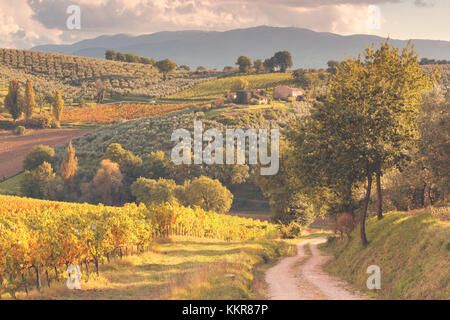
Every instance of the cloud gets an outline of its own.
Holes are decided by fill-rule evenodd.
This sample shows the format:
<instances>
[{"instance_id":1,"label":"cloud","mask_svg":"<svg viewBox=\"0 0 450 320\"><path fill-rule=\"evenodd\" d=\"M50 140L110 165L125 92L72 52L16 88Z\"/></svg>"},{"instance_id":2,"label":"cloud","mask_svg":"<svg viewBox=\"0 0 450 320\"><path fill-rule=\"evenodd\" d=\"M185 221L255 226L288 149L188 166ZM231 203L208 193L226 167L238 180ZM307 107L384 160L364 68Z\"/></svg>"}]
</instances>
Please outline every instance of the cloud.
<instances>
[{"instance_id":1,"label":"cloud","mask_svg":"<svg viewBox=\"0 0 450 320\"><path fill-rule=\"evenodd\" d=\"M261 25L304 27L319 31L335 32L344 34L370 32L367 28L368 13L367 7L372 4L395 3L412 0L15 0L13 5L1 0L0 7L0 30L5 37L0 42L4 46L32 46L46 42L64 43L104 34L124 33L133 34L149 33L166 30L200 29L205 30L223 30ZM68 30L66 26L67 14L67 7L74 4L80 5L81 11L81 30ZM422 6L429 3L423 0L415 0L415 5Z\"/></svg>"},{"instance_id":2,"label":"cloud","mask_svg":"<svg viewBox=\"0 0 450 320\"><path fill-rule=\"evenodd\" d=\"M414 3L416 6L421 7L431 7L435 6L436 3L435 0L415 0Z\"/></svg>"}]
</instances>

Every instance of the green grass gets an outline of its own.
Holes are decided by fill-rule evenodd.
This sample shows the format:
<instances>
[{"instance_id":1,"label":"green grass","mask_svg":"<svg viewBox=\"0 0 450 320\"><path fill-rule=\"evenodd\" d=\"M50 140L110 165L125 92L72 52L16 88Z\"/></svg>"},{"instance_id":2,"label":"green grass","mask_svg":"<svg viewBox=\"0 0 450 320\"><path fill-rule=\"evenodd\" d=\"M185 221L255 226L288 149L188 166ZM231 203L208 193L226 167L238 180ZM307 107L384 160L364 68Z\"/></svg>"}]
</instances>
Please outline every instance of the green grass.
<instances>
[{"instance_id":1,"label":"green grass","mask_svg":"<svg viewBox=\"0 0 450 320\"><path fill-rule=\"evenodd\" d=\"M20 196L21 194L20 184L23 176L23 172L11 177L4 181L0 182L0 194L16 195Z\"/></svg>"},{"instance_id":2,"label":"green grass","mask_svg":"<svg viewBox=\"0 0 450 320\"><path fill-rule=\"evenodd\" d=\"M267 73L269 74L246 75L223 78L201 83L191 88L169 96L168 99L206 100L221 97L228 91L230 91L233 83L235 79L240 78L247 80L250 88L271 89L282 84L292 84L292 77L290 73Z\"/></svg>"},{"instance_id":3,"label":"green grass","mask_svg":"<svg viewBox=\"0 0 450 320\"><path fill-rule=\"evenodd\" d=\"M326 265L326 270L349 281L362 290L377 298L386 299L450 299L450 223L433 218L429 213L423 213L412 215L405 213L393 212L387 214L380 222L373 218L368 221L367 228L368 246L363 248L360 241L358 230L353 232L351 241L333 239L333 241L322 248L333 253L337 257ZM367 290L366 281L369 275L365 272L370 265L378 265L381 269L381 289L374 291Z\"/></svg>"},{"instance_id":4,"label":"green grass","mask_svg":"<svg viewBox=\"0 0 450 320\"><path fill-rule=\"evenodd\" d=\"M81 291L68 290L63 281L54 285L50 288L45 288L42 293L34 291L27 297L24 292L19 294L17 298L42 299L196 299L260 299L264 297L263 274L261 270L281 256L293 254L295 250L293 246L281 241L254 241L226 242L222 241L193 239L177 237L170 241L162 241L155 244L151 251L143 254L115 260L101 266L99 279L91 274L88 280L85 274Z\"/></svg>"}]
</instances>

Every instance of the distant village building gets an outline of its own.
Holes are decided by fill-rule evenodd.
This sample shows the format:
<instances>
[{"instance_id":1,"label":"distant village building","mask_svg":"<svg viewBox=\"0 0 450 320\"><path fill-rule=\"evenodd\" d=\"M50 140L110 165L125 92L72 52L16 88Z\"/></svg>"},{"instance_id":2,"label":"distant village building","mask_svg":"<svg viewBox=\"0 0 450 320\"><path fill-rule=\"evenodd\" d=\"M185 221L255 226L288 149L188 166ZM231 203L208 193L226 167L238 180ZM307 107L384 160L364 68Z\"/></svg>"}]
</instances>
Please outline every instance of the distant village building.
<instances>
[{"instance_id":1,"label":"distant village building","mask_svg":"<svg viewBox=\"0 0 450 320\"><path fill-rule=\"evenodd\" d=\"M274 89L273 98L279 100L286 100L291 97L295 98L297 100L302 100L304 95L303 90L302 90L298 88L294 88L287 86L283 85L285 86L279 86Z\"/></svg>"},{"instance_id":2,"label":"distant village building","mask_svg":"<svg viewBox=\"0 0 450 320\"><path fill-rule=\"evenodd\" d=\"M236 103L241 104L267 104L269 101L268 97L265 96L261 90L255 89L248 89L246 90L238 90L236 93Z\"/></svg>"}]
</instances>

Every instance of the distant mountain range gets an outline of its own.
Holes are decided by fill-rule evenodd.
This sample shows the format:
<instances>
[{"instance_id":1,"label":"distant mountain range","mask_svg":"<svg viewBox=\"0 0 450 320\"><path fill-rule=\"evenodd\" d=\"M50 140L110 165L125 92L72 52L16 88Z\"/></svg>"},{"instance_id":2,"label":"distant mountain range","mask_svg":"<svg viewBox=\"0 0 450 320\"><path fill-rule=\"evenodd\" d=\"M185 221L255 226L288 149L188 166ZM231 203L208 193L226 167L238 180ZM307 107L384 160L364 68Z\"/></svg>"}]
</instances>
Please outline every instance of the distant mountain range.
<instances>
[{"instance_id":1,"label":"distant mountain range","mask_svg":"<svg viewBox=\"0 0 450 320\"><path fill-rule=\"evenodd\" d=\"M239 55L245 55L253 59L271 57L276 51L287 50L291 52L294 60L294 67L315 68L324 68L328 60L340 60L346 56L355 56L363 51L366 46L372 44L378 45L385 38L369 35L356 35L344 36L332 33L316 32L307 29L260 26L246 29L237 29L223 32L211 31L192 31L160 32L152 34L136 36L131 36L123 34L113 35L105 35L92 39L83 40L70 45L43 45L34 47L30 50L63 53L87 57L104 58L105 50L110 49L125 53L133 53L137 55L157 59L169 58L180 65L185 64L195 68L199 66L204 66L208 68L221 68L234 65ZM450 59L450 42L433 40L412 40L418 53L422 57L441 59ZM398 47L404 47L408 41L391 39L391 43Z\"/></svg>"}]
</instances>

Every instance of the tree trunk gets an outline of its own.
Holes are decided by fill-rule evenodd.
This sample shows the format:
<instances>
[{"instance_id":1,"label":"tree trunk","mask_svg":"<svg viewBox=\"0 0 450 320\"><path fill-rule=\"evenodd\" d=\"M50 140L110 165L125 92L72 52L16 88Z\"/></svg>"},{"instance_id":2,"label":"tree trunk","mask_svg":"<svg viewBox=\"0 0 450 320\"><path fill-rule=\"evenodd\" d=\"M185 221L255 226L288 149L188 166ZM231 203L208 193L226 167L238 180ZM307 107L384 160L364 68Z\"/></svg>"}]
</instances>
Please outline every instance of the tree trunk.
<instances>
[{"instance_id":1,"label":"tree trunk","mask_svg":"<svg viewBox=\"0 0 450 320\"><path fill-rule=\"evenodd\" d=\"M48 270L46 270L46 273L47 285L49 289L51 284L50 282L51 282L49 275Z\"/></svg>"},{"instance_id":2,"label":"tree trunk","mask_svg":"<svg viewBox=\"0 0 450 320\"><path fill-rule=\"evenodd\" d=\"M40 290L41 292L41 284L40 271L39 267L35 267L36 277L36 286L39 292Z\"/></svg>"},{"instance_id":3,"label":"tree trunk","mask_svg":"<svg viewBox=\"0 0 450 320\"><path fill-rule=\"evenodd\" d=\"M377 212L378 220L380 220L383 218L382 207L382 198L381 179L381 174L382 173L378 172L376 174L376 179L377 197Z\"/></svg>"},{"instance_id":4,"label":"tree trunk","mask_svg":"<svg viewBox=\"0 0 450 320\"><path fill-rule=\"evenodd\" d=\"M363 247L367 246L368 242L366 236L365 228L365 224L367 213L368 206L370 198L372 181L372 173L367 174L367 186L366 193L363 206L363 210L361 214L360 225L360 234Z\"/></svg>"}]
</instances>

